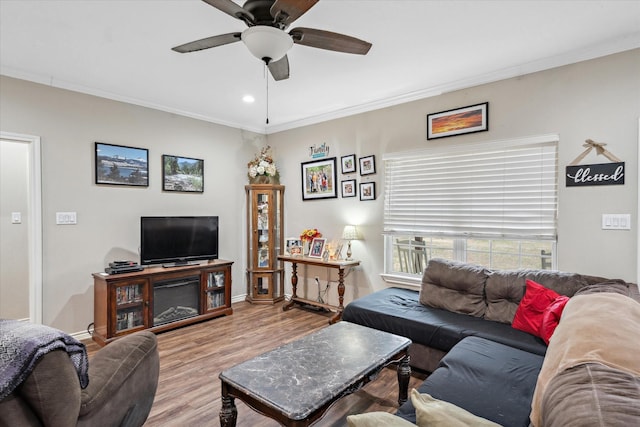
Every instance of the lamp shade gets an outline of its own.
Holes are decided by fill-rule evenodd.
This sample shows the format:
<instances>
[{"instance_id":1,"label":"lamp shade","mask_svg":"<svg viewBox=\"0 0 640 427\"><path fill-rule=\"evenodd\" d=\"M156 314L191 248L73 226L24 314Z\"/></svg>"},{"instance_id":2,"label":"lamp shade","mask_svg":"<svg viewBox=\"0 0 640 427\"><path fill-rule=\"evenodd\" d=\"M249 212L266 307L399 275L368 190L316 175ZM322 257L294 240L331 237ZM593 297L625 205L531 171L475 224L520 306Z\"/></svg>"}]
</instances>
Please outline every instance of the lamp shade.
<instances>
[{"instance_id":1,"label":"lamp shade","mask_svg":"<svg viewBox=\"0 0 640 427\"><path fill-rule=\"evenodd\" d=\"M279 29L273 27L261 25L257 25L248 28L242 32L241 39L253 55L267 63L280 60L293 45L293 39L285 32Z\"/></svg>"},{"instance_id":2,"label":"lamp shade","mask_svg":"<svg viewBox=\"0 0 640 427\"><path fill-rule=\"evenodd\" d=\"M362 237L357 229L357 227L353 225L347 225L346 227L345 225L342 235L342 239L347 240L360 240L363 238Z\"/></svg>"}]
</instances>

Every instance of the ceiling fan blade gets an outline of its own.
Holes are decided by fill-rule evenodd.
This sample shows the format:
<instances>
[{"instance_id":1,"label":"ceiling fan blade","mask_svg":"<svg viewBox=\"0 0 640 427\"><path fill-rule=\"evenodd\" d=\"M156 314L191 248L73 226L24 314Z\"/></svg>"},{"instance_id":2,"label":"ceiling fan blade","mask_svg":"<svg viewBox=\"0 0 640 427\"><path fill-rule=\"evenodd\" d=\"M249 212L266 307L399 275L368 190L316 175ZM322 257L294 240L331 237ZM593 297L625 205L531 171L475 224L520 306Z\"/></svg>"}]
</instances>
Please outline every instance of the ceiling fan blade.
<instances>
[{"instance_id":1,"label":"ceiling fan blade","mask_svg":"<svg viewBox=\"0 0 640 427\"><path fill-rule=\"evenodd\" d=\"M276 0L270 10L271 15L276 23L282 24L284 28L288 27L293 22L305 13L319 1L317 0Z\"/></svg>"},{"instance_id":2,"label":"ceiling fan blade","mask_svg":"<svg viewBox=\"0 0 640 427\"><path fill-rule=\"evenodd\" d=\"M268 65L269 70L273 77L277 81L287 79L289 78L289 64L288 59L286 55L279 60L271 62Z\"/></svg>"},{"instance_id":3,"label":"ceiling fan blade","mask_svg":"<svg viewBox=\"0 0 640 427\"><path fill-rule=\"evenodd\" d=\"M288 34L293 38L294 43L312 47L335 51L363 55L367 54L372 45L368 42L347 35L316 29L299 27L291 30Z\"/></svg>"},{"instance_id":4,"label":"ceiling fan blade","mask_svg":"<svg viewBox=\"0 0 640 427\"><path fill-rule=\"evenodd\" d=\"M235 33L231 33L214 36L205 38L178 46L171 48L175 51L181 53L185 53L197 51L215 47L239 41L241 40L241 35L240 31Z\"/></svg>"},{"instance_id":5,"label":"ceiling fan blade","mask_svg":"<svg viewBox=\"0 0 640 427\"><path fill-rule=\"evenodd\" d=\"M243 8L231 0L201 0L206 3L231 16L244 21L248 23L255 23L255 19L252 13Z\"/></svg>"}]
</instances>

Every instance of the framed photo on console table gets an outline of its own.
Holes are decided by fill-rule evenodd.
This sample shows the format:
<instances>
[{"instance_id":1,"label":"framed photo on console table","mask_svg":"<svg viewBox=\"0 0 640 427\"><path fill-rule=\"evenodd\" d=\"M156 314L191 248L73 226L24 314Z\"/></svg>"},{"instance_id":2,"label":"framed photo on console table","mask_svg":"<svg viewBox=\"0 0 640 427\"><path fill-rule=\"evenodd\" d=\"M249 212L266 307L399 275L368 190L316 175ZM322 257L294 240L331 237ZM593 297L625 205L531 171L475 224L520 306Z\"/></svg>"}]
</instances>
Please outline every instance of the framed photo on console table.
<instances>
[{"instance_id":1,"label":"framed photo on console table","mask_svg":"<svg viewBox=\"0 0 640 427\"><path fill-rule=\"evenodd\" d=\"M308 200L331 198L337 198L336 179L336 157L332 158L306 162L301 164L302 194L302 200Z\"/></svg>"},{"instance_id":2,"label":"framed photo on console table","mask_svg":"<svg viewBox=\"0 0 640 427\"><path fill-rule=\"evenodd\" d=\"M163 155L163 191L193 192L198 192L203 193L204 187L203 172L204 174L203 160L169 155Z\"/></svg>"},{"instance_id":3,"label":"framed photo on console table","mask_svg":"<svg viewBox=\"0 0 640 427\"><path fill-rule=\"evenodd\" d=\"M148 187L149 183L148 178L148 150L146 149L95 142L95 184L138 186L143 186Z\"/></svg>"},{"instance_id":4,"label":"framed photo on console table","mask_svg":"<svg viewBox=\"0 0 640 427\"><path fill-rule=\"evenodd\" d=\"M309 257L318 258L322 258L324 251L324 247L326 242L326 238L314 238L312 241L309 253Z\"/></svg>"}]
</instances>

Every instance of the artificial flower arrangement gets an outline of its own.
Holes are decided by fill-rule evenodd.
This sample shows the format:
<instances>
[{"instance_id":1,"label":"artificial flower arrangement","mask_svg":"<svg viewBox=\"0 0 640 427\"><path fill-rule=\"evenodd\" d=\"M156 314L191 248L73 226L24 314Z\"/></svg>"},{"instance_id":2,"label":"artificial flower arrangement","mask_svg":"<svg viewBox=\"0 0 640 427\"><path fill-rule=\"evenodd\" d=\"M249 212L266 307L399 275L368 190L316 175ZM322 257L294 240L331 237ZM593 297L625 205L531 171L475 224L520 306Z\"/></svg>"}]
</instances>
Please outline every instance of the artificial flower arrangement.
<instances>
[{"instance_id":1,"label":"artificial flower arrangement","mask_svg":"<svg viewBox=\"0 0 640 427\"><path fill-rule=\"evenodd\" d=\"M279 178L279 172L270 153L271 146L262 147L260 154L247 164L248 170L248 176L250 181L260 176L271 177L277 182Z\"/></svg>"},{"instance_id":2,"label":"artificial flower arrangement","mask_svg":"<svg viewBox=\"0 0 640 427\"><path fill-rule=\"evenodd\" d=\"M305 229L300 235L300 239L304 242L311 242L314 238L318 238L322 237L322 233L321 233L315 228L311 229Z\"/></svg>"}]
</instances>

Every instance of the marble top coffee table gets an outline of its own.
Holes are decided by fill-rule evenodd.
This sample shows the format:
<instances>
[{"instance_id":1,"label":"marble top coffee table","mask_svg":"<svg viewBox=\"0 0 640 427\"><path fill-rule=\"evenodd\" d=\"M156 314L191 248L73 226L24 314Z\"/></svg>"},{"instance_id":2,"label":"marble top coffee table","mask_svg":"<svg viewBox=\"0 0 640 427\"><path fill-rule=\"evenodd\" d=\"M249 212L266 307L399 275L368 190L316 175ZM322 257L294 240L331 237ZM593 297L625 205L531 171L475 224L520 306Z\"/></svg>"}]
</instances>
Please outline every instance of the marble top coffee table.
<instances>
[{"instance_id":1,"label":"marble top coffee table","mask_svg":"<svg viewBox=\"0 0 640 427\"><path fill-rule=\"evenodd\" d=\"M411 341L407 338L343 321L251 359L222 372L219 376L222 388L222 405L220 420L222 427L235 426L237 415L234 398L240 399L255 410L276 420L286 426L308 426L319 419L335 401L357 390L376 376L380 370L391 363L398 363L399 403L404 403L407 399L410 375L409 358L406 352Z\"/></svg>"}]
</instances>

